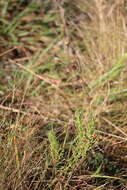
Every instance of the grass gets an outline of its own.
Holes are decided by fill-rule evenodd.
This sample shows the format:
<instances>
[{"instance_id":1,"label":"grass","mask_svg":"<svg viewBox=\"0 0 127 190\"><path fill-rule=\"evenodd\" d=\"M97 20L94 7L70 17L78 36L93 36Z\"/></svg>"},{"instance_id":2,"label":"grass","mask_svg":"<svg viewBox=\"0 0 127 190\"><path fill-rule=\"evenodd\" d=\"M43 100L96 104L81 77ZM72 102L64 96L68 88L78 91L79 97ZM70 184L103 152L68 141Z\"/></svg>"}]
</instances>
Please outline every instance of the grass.
<instances>
[{"instance_id":1,"label":"grass","mask_svg":"<svg viewBox=\"0 0 127 190\"><path fill-rule=\"evenodd\" d=\"M97 189L101 190L114 189L120 189L122 190L127 188L127 131L126 127L127 119L126 109L127 91L127 79L126 74L127 68L126 64L127 60L127 42L126 27L127 5L125 0L119 2L102 0L86 1L81 0L72 2L68 1L34 0L30 1L24 0L19 1L15 0L8 1L0 0L0 56L1 60L0 69L0 175L0 190L50 190L70 190L74 189L89 190Z\"/></svg>"}]
</instances>

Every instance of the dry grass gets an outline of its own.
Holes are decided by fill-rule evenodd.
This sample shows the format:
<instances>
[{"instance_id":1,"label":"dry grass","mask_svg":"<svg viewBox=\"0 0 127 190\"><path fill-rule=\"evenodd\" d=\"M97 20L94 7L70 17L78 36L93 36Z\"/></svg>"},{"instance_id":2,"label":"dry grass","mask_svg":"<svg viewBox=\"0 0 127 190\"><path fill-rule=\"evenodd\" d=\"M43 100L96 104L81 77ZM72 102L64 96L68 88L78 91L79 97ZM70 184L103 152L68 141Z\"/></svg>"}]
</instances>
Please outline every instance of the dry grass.
<instances>
[{"instance_id":1,"label":"dry grass","mask_svg":"<svg viewBox=\"0 0 127 190\"><path fill-rule=\"evenodd\" d=\"M1 121L0 130L0 190L43 190L41 189L68 190L80 189L97 190L122 190L127 188L127 110L127 68L126 64L127 60L127 25L126 21L127 15L127 4L125 0L118 1L95 0L91 1L75 0L72 2L68 0L63 1L53 0L43 1L35 0L31 1L17 0L7 1L1 0L0 5L0 38L1 42L0 55L1 60L0 71L0 94L1 98L0 103L0 117Z\"/></svg>"}]
</instances>

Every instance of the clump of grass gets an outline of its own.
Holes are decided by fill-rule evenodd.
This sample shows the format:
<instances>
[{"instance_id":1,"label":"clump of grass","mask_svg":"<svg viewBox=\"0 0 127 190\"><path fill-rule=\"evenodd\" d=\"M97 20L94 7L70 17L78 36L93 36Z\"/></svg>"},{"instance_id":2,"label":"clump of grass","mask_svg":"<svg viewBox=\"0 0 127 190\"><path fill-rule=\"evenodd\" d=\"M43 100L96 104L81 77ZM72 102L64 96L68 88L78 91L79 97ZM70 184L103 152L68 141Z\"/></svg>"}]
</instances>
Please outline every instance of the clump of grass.
<instances>
[{"instance_id":1,"label":"clump of grass","mask_svg":"<svg viewBox=\"0 0 127 190\"><path fill-rule=\"evenodd\" d=\"M113 65L113 69L112 67L109 71L105 73L101 76L96 81L89 86L92 88L99 87L103 85L104 85L104 83L114 79L114 78L119 77L119 75L123 70L126 66L125 60L126 62L127 58L127 54L125 53L124 55L119 57L117 63Z\"/></svg>"},{"instance_id":2,"label":"clump of grass","mask_svg":"<svg viewBox=\"0 0 127 190\"><path fill-rule=\"evenodd\" d=\"M57 163L59 161L60 155L60 146L55 133L54 131L50 131L48 134L48 137L50 145L50 150L51 158L53 163Z\"/></svg>"},{"instance_id":3,"label":"clump of grass","mask_svg":"<svg viewBox=\"0 0 127 190\"><path fill-rule=\"evenodd\" d=\"M81 110L77 110L75 116L75 122L76 132L76 136L74 140L73 150L73 154L74 160L76 160L75 164L79 158L80 159L85 158L87 153L90 149L93 141L93 136L95 132L95 126L94 121L92 117L90 118L88 123L87 126L84 126L83 121L83 111Z\"/></svg>"},{"instance_id":4,"label":"clump of grass","mask_svg":"<svg viewBox=\"0 0 127 190\"><path fill-rule=\"evenodd\" d=\"M67 165L64 169L65 174L71 176L72 176L72 174L79 166L82 163L86 160L87 154L90 150L92 147L94 142L95 126L94 120L93 117L90 117L88 122L86 126L84 125L83 118L83 110L80 109L75 112L75 135L74 139L70 142L70 146L68 154Z\"/></svg>"}]
</instances>

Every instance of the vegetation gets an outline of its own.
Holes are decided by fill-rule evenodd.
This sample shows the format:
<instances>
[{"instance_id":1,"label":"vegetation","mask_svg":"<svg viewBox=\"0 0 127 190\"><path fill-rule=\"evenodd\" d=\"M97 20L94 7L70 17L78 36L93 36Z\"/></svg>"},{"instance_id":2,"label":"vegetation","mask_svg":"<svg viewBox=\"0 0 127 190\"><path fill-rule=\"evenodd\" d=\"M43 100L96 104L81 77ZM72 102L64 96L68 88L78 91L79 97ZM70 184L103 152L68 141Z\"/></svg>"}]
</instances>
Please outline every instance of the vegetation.
<instances>
[{"instance_id":1,"label":"vegetation","mask_svg":"<svg viewBox=\"0 0 127 190\"><path fill-rule=\"evenodd\" d=\"M0 190L79 190L77 189L86 190L120 190L127 189L127 83L127 4L125 0L118 1L100 0L75 0L71 1L67 0L30 0L0 0L0 56L1 60L0 67Z\"/></svg>"}]
</instances>

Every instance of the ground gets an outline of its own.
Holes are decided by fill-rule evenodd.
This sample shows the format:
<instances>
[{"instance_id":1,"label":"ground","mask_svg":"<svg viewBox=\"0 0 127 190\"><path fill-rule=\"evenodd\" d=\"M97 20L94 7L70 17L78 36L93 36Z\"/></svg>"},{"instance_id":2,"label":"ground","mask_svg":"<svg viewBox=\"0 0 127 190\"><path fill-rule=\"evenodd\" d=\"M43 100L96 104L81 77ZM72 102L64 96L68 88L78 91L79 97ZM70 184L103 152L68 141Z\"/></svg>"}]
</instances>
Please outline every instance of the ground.
<instances>
[{"instance_id":1,"label":"ground","mask_svg":"<svg viewBox=\"0 0 127 190\"><path fill-rule=\"evenodd\" d=\"M91 190L127 190L127 20L127 4L125 0L95 0L91 1L77 0L72 1L66 0L30 0L1 0L0 5L0 108L0 190Z\"/></svg>"}]
</instances>

